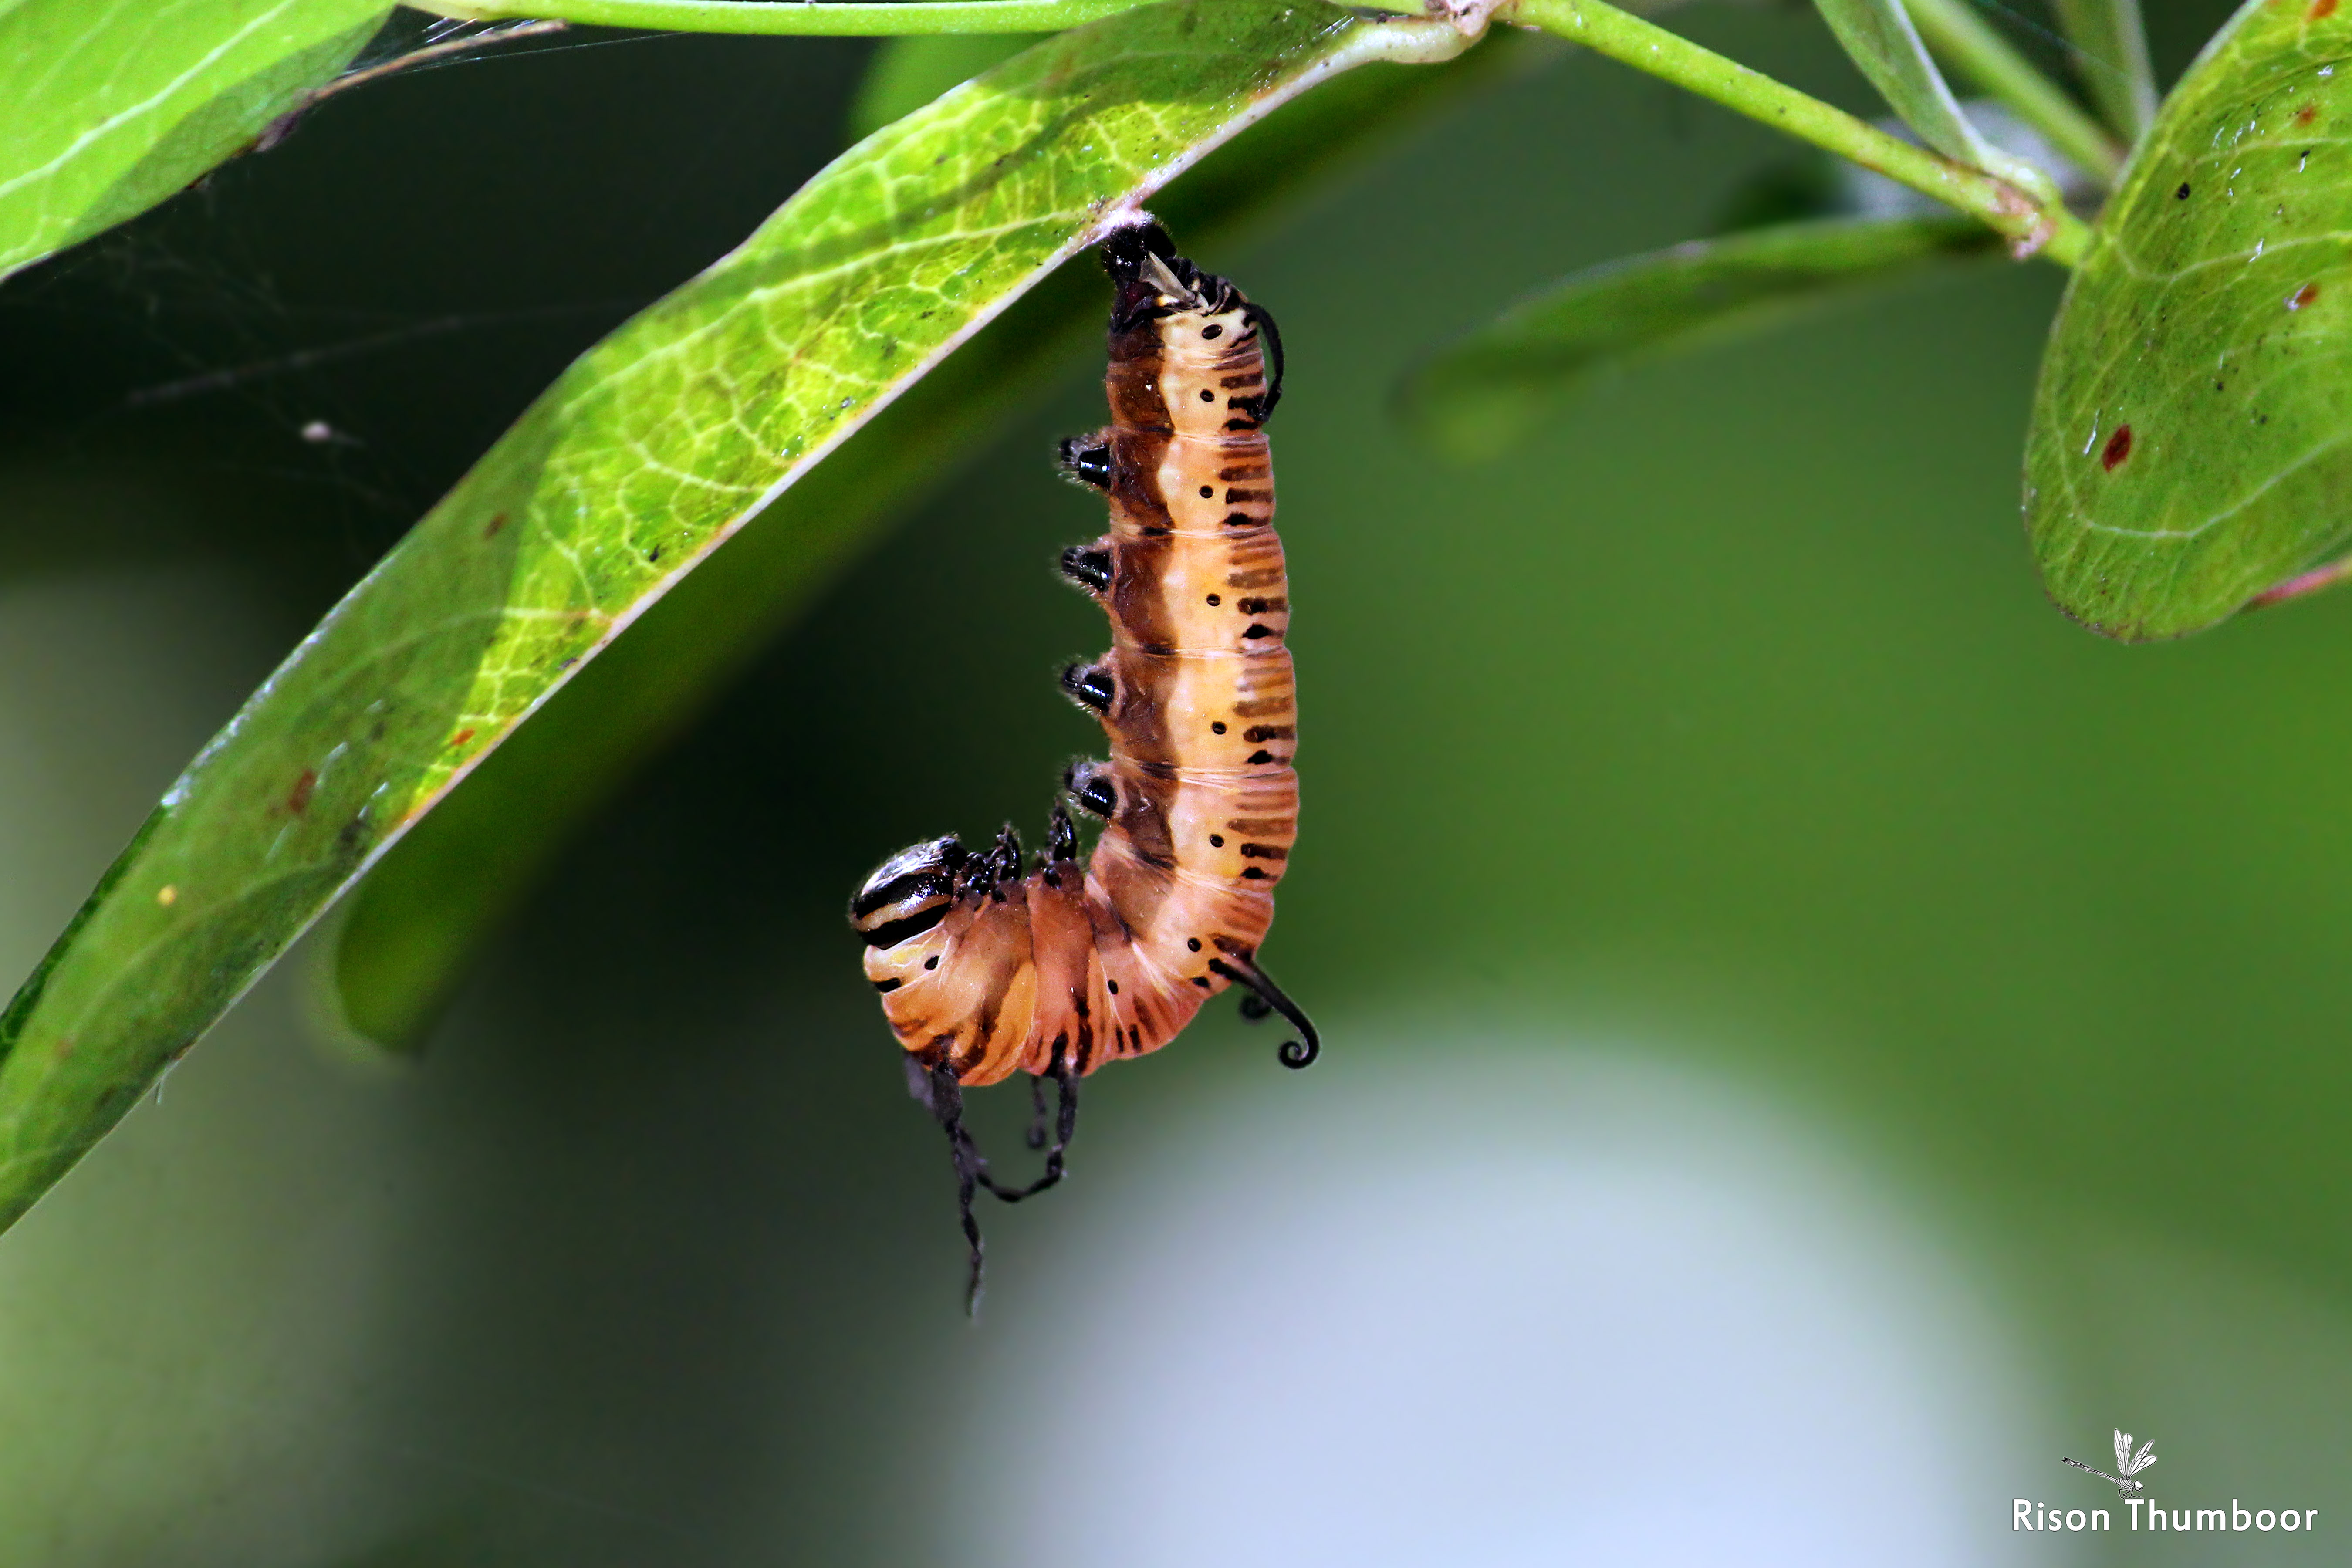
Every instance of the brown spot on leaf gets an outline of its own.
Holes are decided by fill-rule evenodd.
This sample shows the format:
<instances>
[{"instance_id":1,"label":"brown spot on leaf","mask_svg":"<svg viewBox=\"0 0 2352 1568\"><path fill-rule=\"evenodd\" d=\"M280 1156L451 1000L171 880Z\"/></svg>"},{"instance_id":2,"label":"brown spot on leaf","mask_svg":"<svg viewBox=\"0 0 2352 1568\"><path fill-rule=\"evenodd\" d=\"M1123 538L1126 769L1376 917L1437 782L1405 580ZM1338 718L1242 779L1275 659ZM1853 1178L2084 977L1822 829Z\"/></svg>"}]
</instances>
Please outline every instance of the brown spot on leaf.
<instances>
[{"instance_id":1,"label":"brown spot on leaf","mask_svg":"<svg viewBox=\"0 0 2352 1568\"><path fill-rule=\"evenodd\" d=\"M493 515L487 522L483 530L482 537L486 540L495 537L503 528L508 521L508 514L502 511Z\"/></svg>"},{"instance_id":2,"label":"brown spot on leaf","mask_svg":"<svg viewBox=\"0 0 2352 1568\"><path fill-rule=\"evenodd\" d=\"M2338 0L2314 0L2307 13L2308 19L2314 21L2324 20L2335 14L2337 8Z\"/></svg>"},{"instance_id":3,"label":"brown spot on leaf","mask_svg":"<svg viewBox=\"0 0 2352 1568\"><path fill-rule=\"evenodd\" d=\"M318 781L315 770L306 769L298 776L286 799L286 807L291 815L299 816L306 811L312 799Z\"/></svg>"},{"instance_id":4,"label":"brown spot on leaf","mask_svg":"<svg viewBox=\"0 0 2352 1568\"><path fill-rule=\"evenodd\" d=\"M450 747L459 747L464 745L475 736L476 731L470 727L457 732L449 742Z\"/></svg>"},{"instance_id":5,"label":"brown spot on leaf","mask_svg":"<svg viewBox=\"0 0 2352 1568\"><path fill-rule=\"evenodd\" d=\"M2133 437L2131 426L2126 424L2117 426L2107 441L2102 452L2103 467L2111 472L2126 460L2132 451Z\"/></svg>"},{"instance_id":6,"label":"brown spot on leaf","mask_svg":"<svg viewBox=\"0 0 2352 1568\"><path fill-rule=\"evenodd\" d=\"M2299 310L2315 301L2319 292L2316 282L2305 284L2288 300L2287 308L2291 310Z\"/></svg>"},{"instance_id":7,"label":"brown spot on leaf","mask_svg":"<svg viewBox=\"0 0 2352 1568\"><path fill-rule=\"evenodd\" d=\"M2294 117L2294 123L2298 126L2309 126L2317 117L2317 106L2314 104L2306 104L2296 111Z\"/></svg>"}]
</instances>

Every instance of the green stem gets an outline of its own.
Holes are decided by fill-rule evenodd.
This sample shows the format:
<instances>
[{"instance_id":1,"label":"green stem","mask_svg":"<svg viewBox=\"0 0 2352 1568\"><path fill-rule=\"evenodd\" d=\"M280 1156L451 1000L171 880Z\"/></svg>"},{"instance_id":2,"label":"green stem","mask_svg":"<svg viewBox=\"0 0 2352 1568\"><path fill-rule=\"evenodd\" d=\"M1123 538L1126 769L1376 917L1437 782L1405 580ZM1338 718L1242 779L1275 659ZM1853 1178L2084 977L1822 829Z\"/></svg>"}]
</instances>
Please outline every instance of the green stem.
<instances>
[{"instance_id":1,"label":"green stem","mask_svg":"<svg viewBox=\"0 0 2352 1568\"><path fill-rule=\"evenodd\" d=\"M2093 234L2087 226L2055 202L2044 205L2015 186L1900 140L1845 112L1598 0L1507 0L1496 17L1541 28L1691 91L1869 168L1964 213L2054 262L2073 268L2087 254Z\"/></svg>"},{"instance_id":2,"label":"green stem","mask_svg":"<svg viewBox=\"0 0 2352 1568\"><path fill-rule=\"evenodd\" d=\"M1988 24L1965 0L1906 0L1906 5L1932 51L2041 132L2055 150L2110 186L2121 170L2122 152L2095 119Z\"/></svg>"},{"instance_id":3,"label":"green stem","mask_svg":"<svg viewBox=\"0 0 2352 1568\"><path fill-rule=\"evenodd\" d=\"M580 25L731 34L819 36L874 36L1050 32L1081 26L1152 0L420 0L420 9L455 18L481 21L517 18L551 19Z\"/></svg>"}]
</instances>

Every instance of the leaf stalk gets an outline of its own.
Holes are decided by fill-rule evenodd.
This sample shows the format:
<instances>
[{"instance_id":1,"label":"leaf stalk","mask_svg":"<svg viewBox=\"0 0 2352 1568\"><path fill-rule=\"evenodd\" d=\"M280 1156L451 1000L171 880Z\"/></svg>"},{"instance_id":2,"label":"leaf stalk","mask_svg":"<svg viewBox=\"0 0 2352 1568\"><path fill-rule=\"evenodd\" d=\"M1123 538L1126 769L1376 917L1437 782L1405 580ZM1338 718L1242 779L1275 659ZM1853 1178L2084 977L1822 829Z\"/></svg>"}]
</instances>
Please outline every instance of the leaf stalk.
<instances>
[{"instance_id":1,"label":"leaf stalk","mask_svg":"<svg viewBox=\"0 0 2352 1568\"><path fill-rule=\"evenodd\" d=\"M1902 140L1844 111L1599 0L1507 0L1496 17L1548 31L1695 93L1885 175L1979 220L2011 239L2014 255L2038 255L2069 268L2078 265L2091 247L2091 227L2065 209L2053 186L2037 194Z\"/></svg>"},{"instance_id":2,"label":"leaf stalk","mask_svg":"<svg viewBox=\"0 0 2352 1568\"><path fill-rule=\"evenodd\" d=\"M2243 607L2247 613L2301 599L2340 585L2352 578L2352 556L2304 572L2254 595Z\"/></svg>"}]
</instances>

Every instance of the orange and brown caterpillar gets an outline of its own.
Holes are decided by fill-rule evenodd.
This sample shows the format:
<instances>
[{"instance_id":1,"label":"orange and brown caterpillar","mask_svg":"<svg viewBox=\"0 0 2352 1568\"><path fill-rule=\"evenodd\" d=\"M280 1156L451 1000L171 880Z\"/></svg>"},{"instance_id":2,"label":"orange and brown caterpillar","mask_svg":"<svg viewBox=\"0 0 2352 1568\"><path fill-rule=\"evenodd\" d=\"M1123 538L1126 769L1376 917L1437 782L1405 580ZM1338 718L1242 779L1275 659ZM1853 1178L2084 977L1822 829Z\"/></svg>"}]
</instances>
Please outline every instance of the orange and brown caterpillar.
<instances>
[{"instance_id":1,"label":"orange and brown caterpillar","mask_svg":"<svg viewBox=\"0 0 2352 1568\"><path fill-rule=\"evenodd\" d=\"M1148 222L1113 231L1102 253L1117 293L1109 324L1108 427L1061 444L1066 471L1108 495L1110 530L1101 540L1064 552L1062 572L1105 606L1114 638L1103 659L1064 671L1066 692L1101 719L1110 760L1074 764L1064 779L1067 798L1106 823L1083 870L1070 815L1056 805L1045 852L1025 875L1013 829L978 853L949 837L917 844L880 866L853 901L850 921L867 941L864 968L907 1055L911 1086L945 1125L955 1159L976 1295L982 1247L970 1207L976 1186L1014 1202L1057 1182L1075 1117L1075 1080L1106 1063L1167 1045L1212 995L1239 983L1253 1017L1278 1009L1302 1032L1279 1053L1286 1066L1306 1067L1320 1048L1314 1028L1256 964L1297 829L1295 698L1285 556L1272 524L1274 489L1265 422L1281 394L1281 347L1272 319L1232 285L1177 255L1163 229ZM1059 1088L1057 1127L1043 1177L1024 1188L996 1183L961 1123L961 1088L998 1082L1018 1070L1034 1075L1043 1146L1044 1079Z\"/></svg>"}]
</instances>

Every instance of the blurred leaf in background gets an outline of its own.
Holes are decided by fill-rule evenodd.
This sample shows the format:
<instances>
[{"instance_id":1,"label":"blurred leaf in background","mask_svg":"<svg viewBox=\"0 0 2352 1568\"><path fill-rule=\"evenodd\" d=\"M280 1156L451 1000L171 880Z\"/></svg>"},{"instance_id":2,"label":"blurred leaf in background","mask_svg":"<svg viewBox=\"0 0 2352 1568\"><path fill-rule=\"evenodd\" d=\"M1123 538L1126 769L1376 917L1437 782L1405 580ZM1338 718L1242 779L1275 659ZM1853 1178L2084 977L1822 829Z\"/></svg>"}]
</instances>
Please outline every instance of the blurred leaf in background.
<instances>
[{"instance_id":1,"label":"blurred leaf in background","mask_svg":"<svg viewBox=\"0 0 2352 1568\"><path fill-rule=\"evenodd\" d=\"M2053 8L2074 52L2076 76L2112 127L2129 143L2136 142L2154 119L2159 100L2138 0L2053 0Z\"/></svg>"},{"instance_id":2,"label":"blurred leaf in background","mask_svg":"<svg viewBox=\"0 0 2352 1568\"><path fill-rule=\"evenodd\" d=\"M1491 458L1517 444L1594 375L1661 354L1687 352L1793 323L1940 265L1999 254L1999 237L1970 218L1924 216L1906 218L1836 218L1765 227L1715 239L1689 241L1658 253L1610 262L1565 279L1437 353L1402 384L1399 413L1438 451L1461 462Z\"/></svg>"}]
</instances>

